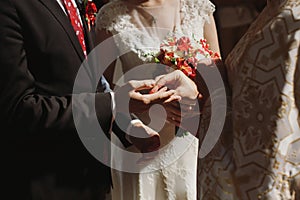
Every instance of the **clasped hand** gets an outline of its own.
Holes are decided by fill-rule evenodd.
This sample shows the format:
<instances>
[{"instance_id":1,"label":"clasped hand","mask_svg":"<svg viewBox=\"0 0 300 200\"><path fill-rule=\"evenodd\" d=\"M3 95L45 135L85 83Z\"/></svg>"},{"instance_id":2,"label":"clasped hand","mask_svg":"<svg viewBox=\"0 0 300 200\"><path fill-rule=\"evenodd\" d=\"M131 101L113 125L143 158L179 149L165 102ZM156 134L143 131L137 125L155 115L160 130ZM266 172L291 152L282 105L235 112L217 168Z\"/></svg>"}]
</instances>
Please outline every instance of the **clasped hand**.
<instances>
[{"instance_id":1,"label":"clasped hand","mask_svg":"<svg viewBox=\"0 0 300 200\"><path fill-rule=\"evenodd\" d=\"M182 118L191 115L193 107L197 102L197 98L201 97L198 92L196 84L179 70L176 70L168 74L157 77L153 80L144 80L140 81L134 80L130 81L124 86L118 89L115 94L116 98L116 112L123 113L129 115L129 113L141 113L147 111L150 107L152 105L157 103L164 106L167 112L167 120L179 127ZM158 132L147 126L139 122L137 123L132 123L128 135L129 140L142 152L145 153L154 151L158 149L160 144Z\"/></svg>"}]
</instances>

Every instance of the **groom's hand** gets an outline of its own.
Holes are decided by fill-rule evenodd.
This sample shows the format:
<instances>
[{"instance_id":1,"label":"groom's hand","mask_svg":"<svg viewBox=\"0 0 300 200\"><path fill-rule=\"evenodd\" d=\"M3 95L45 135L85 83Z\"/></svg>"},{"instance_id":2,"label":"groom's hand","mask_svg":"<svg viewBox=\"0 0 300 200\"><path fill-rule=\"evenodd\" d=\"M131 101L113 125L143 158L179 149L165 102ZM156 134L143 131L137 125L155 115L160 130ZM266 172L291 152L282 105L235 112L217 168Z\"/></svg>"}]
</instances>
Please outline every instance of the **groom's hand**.
<instances>
[{"instance_id":1,"label":"groom's hand","mask_svg":"<svg viewBox=\"0 0 300 200\"><path fill-rule=\"evenodd\" d=\"M132 80L123 86L117 89L115 93L116 108L116 112L119 112L127 114L128 113L141 113L148 110L150 106L150 103L164 99L168 98L175 93L173 92L175 91L167 91L167 87L163 87L158 90L154 93L150 94L144 91L150 91L155 85L155 80L143 80L139 81L135 80Z\"/></svg>"},{"instance_id":2,"label":"groom's hand","mask_svg":"<svg viewBox=\"0 0 300 200\"><path fill-rule=\"evenodd\" d=\"M133 120L127 134L128 138L128 139L139 151L143 153L147 153L155 151L159 149L160 145L160 137L158 133L149 127L143 124L141 121L137 120L135 121Z\"/></svg>"}]
</instances>

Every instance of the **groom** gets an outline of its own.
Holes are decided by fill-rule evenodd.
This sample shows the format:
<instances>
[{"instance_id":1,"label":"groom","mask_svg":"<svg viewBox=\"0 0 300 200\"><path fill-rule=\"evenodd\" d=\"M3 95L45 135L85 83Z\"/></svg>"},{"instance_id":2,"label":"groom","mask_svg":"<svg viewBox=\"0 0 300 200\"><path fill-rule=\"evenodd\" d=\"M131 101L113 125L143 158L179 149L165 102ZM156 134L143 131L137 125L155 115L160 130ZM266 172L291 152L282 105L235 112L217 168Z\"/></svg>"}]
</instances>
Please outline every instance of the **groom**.
<instances>
[{"instance_id":1,"label":"groom","mask_svg":"<svg viewBox=\"0 0 300 200\"><path fill-rule=\"evenodd\" d=\"M73 85L80 66L93 46L84 18L79 5L73 0L0 0L0 7L0 114L2 166L1 177L7 199L48 199L55 200L60 199L64 200L73 199L105 199L106 192L110 189L110 169L99 162L85 149L78 136L72 114L72 99ZM95 96L95 108L100 125L104 132L108 133L111 129L112 115L111 106L114 101L114 94L105 91L110 91L106 82L102 77ZM81 106L86 104L85 97L90 96L87 85L80 85L78 96ZM129 144L124 134L118 136L124 144ZM133 89L144 84L143 80L131 86ZM89 110L83 110L82 116L89 116ZM79 105L75 104L75 108L80 109Z\"/></svg>"}]
</instances>

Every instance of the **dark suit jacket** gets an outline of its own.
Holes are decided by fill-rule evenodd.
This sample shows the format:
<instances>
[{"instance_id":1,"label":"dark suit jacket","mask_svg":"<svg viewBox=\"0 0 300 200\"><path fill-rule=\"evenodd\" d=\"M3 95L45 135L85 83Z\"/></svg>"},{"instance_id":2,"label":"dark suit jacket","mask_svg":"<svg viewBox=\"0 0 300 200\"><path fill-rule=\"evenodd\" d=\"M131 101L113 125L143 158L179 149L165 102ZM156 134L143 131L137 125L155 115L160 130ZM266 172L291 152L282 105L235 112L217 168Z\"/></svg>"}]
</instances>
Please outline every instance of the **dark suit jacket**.
<instances>
[{"instance_id":1,"label":"dark suit jacket","mask_svg":"<svg viewBox=\"0 0 300 200\"><path fill-rule=\"evenodd\" d=\"M17 194L26 199L31 180L49 174L55 174L60 185L72 185L76 187L85 187L84 184L102 184L109 187L110 181L109 168L104 166L89 153L81 142L75 129L72 113L72 93L74 81L79 68L84 58L83 52L67 16L65 14L55 0L0 0L0 117L2 166L4 167L1 178L7 187L7 191L13 190ZM112 117L111 106L111 97L109 93L97 93L95 96L97 116L102 128L105 132L109 131ZM86 40L88 51L93 47L86 31ZM82 85L79 92L86 92L86 86Z\"/></svg>"}]
</instances>

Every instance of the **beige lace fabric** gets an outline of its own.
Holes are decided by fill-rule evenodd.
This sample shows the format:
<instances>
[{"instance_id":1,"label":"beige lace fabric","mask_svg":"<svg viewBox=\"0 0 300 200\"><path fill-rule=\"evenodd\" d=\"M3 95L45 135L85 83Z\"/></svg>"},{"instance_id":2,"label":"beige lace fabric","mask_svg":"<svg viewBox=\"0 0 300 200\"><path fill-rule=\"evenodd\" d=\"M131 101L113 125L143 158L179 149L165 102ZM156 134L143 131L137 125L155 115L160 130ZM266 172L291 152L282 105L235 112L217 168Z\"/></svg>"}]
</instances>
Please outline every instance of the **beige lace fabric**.
<instances>
[{"instance_id":1,"label":"beige lace fabric","mask_svg":"<svg viewBox=\"0 0 300 200\"><path fill-rule=\"evenodd\" d=\"M208 0L166 0L164 4L160 6L150 7L145 7L137 6L126 1L116 0L104 6L99 12L97 19L97 29L107 30L114 35L115 42L120 50L120 51L125 52L131 51L132 53L128 55L121 56L123 71L126 72L130 69L142 63L151 61L151 58L142 56L151 53L155 53L159 51L159 45L166 35L171 34L177 36L187 36L197 39L203 38L203 31L204 23L209 20L209 15L214 12L214 5Z\"/></svg>"},{"instance_id":2,"label":"beige lace fabric","mask_svg":"<svg viewBox=\"0 0 300 200\"><path fill-rule=\"evenodd\" d=\"M233 132L225 131L219 145L214 150L211 155L201 161L208 164L202 166L200 171L201 183L207 185L202 187L201 199L229 199L252 200L261 199L274 200L281 199L285 200L300 199L299 191L300 181L300 101L299 95L300 87L300 4L300 0L270 0L267 6L233 50L226 61L230 85L232 92L232 104Z\"/></svg>"},{"instance_id":3,"label":"beige lace fabric","mask_svg":"<svg viewBox=\"0 0 300 200\"><path fill-rule=\"evenodd\" d=\"M204 23L208 22L208 16L214 12L214 5L208 0L167 0L161 6L147 7L136 6L126 1L117 0L106 4L99 12L97 19L97 30L101 29L113 33L115 42L120 52L127 52L120 56L125 81L132 79L154 78L146 76L150 74L155 74L154 70L151 66L131 76L128 72L137 66L153 61L148 57L143 56L150 52L155 53L159 51L159 47L162 40L167 35L185 36L194 37L198 39L203 38L203 33ZM144 170L150 169L161 166L158 170L150 173L131 173L112 170L113 184L112 199L118 200L196 200L196 194L197 160L198 140L190 134L183 137L174 137L175 129L173 125L166 123L160 132L162 145L163 147L155 159L144 166ZM183 144L188 143L183 152L178 152L178 145ZM136 152L137 150L132 147L126 150ZM147 116L139 116L145 121L147 121ZM112 149L112 162L114 162L114 152ZM177 158L172 162L167 162L172 158Z\"/></svg>"}]
</instances>

